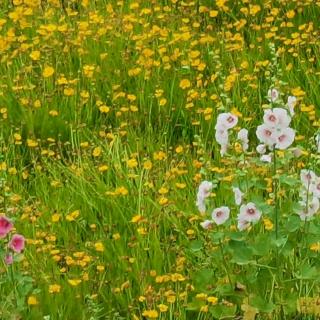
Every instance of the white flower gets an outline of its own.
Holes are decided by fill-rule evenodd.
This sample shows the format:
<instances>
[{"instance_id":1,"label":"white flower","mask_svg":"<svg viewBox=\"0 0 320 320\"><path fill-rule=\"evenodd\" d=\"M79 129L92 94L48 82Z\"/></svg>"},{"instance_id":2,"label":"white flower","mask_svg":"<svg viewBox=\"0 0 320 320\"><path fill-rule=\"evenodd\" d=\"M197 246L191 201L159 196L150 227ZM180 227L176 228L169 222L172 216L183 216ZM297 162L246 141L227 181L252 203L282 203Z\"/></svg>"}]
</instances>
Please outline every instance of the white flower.
<instances>
[{"instance_id":1,"label":"white flower","mask_svg":"<svg viewBox=\"0 0 320 320\"><path fill-rule=\"evenodd\" d=\"M205 200L210 194L211 190L212 190L213 186L212 182L206 181L202 181L198 189L196 205L201 213L203 213L206 211Z\"/></svg>"},{"instance_id":2,"label":"white flower","mask_svg":"<svg viewBox=\"0 0 320 320\"><path fill-rule=\"evenodd\" d=\"M268 92L268 99L270 102L274 102L278 99L279 95L279 93L277 89L273 88L274 89L269 89Z\"/></svg>"},{"instance_id":3,"label":"white flower","mask_svg":"<svg viewBox=\"0 0 320 320\"><path fill-rule=\"evenodd\" d=\"M313 197L311 201L308 201L308 205L306 201L301 201L299 202L300 204L303 208L299 213L300 218L304 221L306 220L310 220L318 211L320 206L319 199L315 197Z\"/></svg>"},{"instance_id":4,"label":"white flower","mask_svg":"<svg viewBox=\"0 0 320 320\"><path fill-rule=\"evenodd\" d=\"M212 212L212 218L214 222L218 225L220 225L226 222L228 219L230 215L230 210L228 207L224 206L223 207L217 208Z\"/></svg>"},{"instance_id":5,"label":"white flower","mask_svg":"<svg viewBox=\"0 0 320 320\"><path fill-rule=\"evenodd\" d=\"M278 133L276 139L276 143L275 148L282 150L286 149L293 143L295 136L295 131L291 128L284 128Z\"/></svg>"},{"instance_id":6,"label":"white flower","mask_svg":"<svg viewBox=\"0 0 320 320\"><path fill-rule=\"evenodd\" d=\"M266 154L268 155L262 155L260 158L261 161L264 162L270 163L272 162L272 158L270 154Z\"/></svg>"},{"instance_id":7,"label":"white flower","mask_svg":"<svg viewBox=\"0 0 320 320\"><path fill-rule=\"evenodd\" d=\"M297 102L297 98L294 96L289 96L287 100L287 105L289 109L290 115L293 116L295 114L294 109L295 106Z\"/></svg>"},{"instance_id":8,"label":"white flower","mask_svg":"<svg viewBox=\"0 0 320 320\"><path fill-rule=\"evenodd\" d=\"M242 197L244 194L238 187L234 187L232 188L233 190L235 199L235 203L238 205L240 205L242 201Z\"/></svg>"},{"instance_id":9,"label":"white flower","mask_svg":"<svg viewBox=\"0 0 320 320\"><path fill-rule=\"evenodd\" d=\"M242 145L243 150L246 151L247 151L248 147L249 140L248 137L248 130L243 128L243 129L240 130L237 135L238 140L240 140Z\"/></svg>"},{"instance_id":10,"label":"white flower","mask_svg":"<svg viewBox=\"0 0 320 320\"><path fill-rule=\"evenodd\" d=\"M247 221L241 219L240 220L238 215L238 217L238 224L237 226L240 231L242 231L246 229L250 226L250 223Z\"/></svg>"},{"instance_id":11,"label":"white flower","mask_svg":"<svg viewBox=\"0 0 320 320\"><path fill-rule=\"evenodd\" d=\"M228 132L226 128L222 126L216 126L215 137L216 141L221 145L227 145L228 143Z\"/></svg>"},{"instance_id":12,"label":"white flower","mask_svg":"<svg viewBox=\"0 0 320 320\"><path fill-rule=\"evenodd\" d=\"M315 138L316 144L317 152L320 153L320 133L318 133Z\"/></svg>"},{"instance_id":13,"label":"white flower","mask_svg":"<svg viewBox=\"0 0 320 320\"><path fill-rule=\"evenodd\" d=\"M200 224L202 228L207 230L211 228L213 223L213 222L209 220L206 220L200 223Z\"/></svg>"},{"instance_id":14,"label":"white flower","mask_svg":"<svg viewBox=\"0 0 320 320\"><path fill-rule=\"evenodd\" d=\"M240 213L238 216L238 217L240 220L244 220L248 222L255 222L259 220L261 216L261 212L257 209L255 204L251 202L245 205L244 203L240 208Z\"/></svg>"},{"instance_id":15,"label":"white flower","mask_svg":"<svg viewBox=\"0 0 320 320\"><path fill-rule=\"evenodd\" d=\"M275 130L272 128L271 128L265 124L264 124L257 126L256 134L258 139L264 144L271 146L275 145L277 143L276 139Z\"/></svg>"},{"instance_id":16,"label":"white flower","mask_svg":"<svg viewBox=\"0 0 320 320\"><path fill-rule=\"evenodd\" d=\"M316 177L314 182L312 183L311 192L312 190L313 195L319 199L320 197L320 177Z\"/></svg>"},{"instance_id":17,"label":"white flower","mask_svg":"<svg viewBox=\"0 0 320 320\"><path fill-rule=\"evenodd\" d=\"M266 152L266 145L264 144L260 144L256 147L256 151L260 154L265 154Z\"/></svg>"},{"instance_id":18,"label":"white flower","mask_svg":"<svg viewBox=\"0 0 320 320\"><path fill-rule=\"evenodd\" d=\"M226 154L228 147L228 145L226 144L225 144L221 145L220 153L222 157L223 156Z\"/></svg>"},{"instance_id":19,"label":"white flower","mask_svg":"<svg viewBox=\"0 0 320 320\"><path fill-rule=\"evenodd\" d=\"M264 118L264 123L271 128L286 128L290 125L291 119L286 110L282 108L275 108L273 109L269 109L265 110L263 120Z\"/></svg>"},{"instance_id":20,"label":"white flower","mask_svg":"<svg viewBox=\"0 0 320 320\"><path fill-rule=\"evenodd\" d=\"M217 119L216 130L218 126L219 127L223 127L226 129L230 129L234 127L238 122L238 117L235 115L231 113L223 113L219 114Z\"/></svg>"},{"instance_id":21,"label":"white flower","mask_svg":"<svg viewBox=\"0 0 320 320\"><path fill-rule=\"evenodd\" d=\"M312 170L306 169L302 169L300 173L300 177L301 181L305 188L310 190L312 183L314 183L316 179L316 175Z\"/></svg>"}]
</instances>

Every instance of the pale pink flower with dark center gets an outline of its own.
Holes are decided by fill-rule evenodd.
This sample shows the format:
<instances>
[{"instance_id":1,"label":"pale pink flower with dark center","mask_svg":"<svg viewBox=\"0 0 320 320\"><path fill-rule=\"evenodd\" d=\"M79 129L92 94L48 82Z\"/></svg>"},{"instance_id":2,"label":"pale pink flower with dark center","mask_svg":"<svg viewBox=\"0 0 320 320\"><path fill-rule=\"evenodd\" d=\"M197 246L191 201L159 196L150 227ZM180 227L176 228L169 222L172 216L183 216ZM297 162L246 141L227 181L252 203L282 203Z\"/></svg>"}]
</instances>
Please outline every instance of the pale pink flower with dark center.
<instances>
[{"instance_id":1,"label":"pale pink flower with dark center","mask_svg":"<svg viewBox=\"0 0 320 320\"><path fill-rule=\"evenodd\" d=\"M310 191L311 185L315 182L316 178L316 175L312 170L306 169L302 169L300 173L300 178L302 183L307 190L309 189Z\"/></svg>"},{"instance_id":2,"label":"pale pink flower with dark center","mask_svg":"<svg viewBox=\"0 0 320 320\"><path fill-rule=\"evenodd\" d=\"M318 211L320 206L319 199L315 197L312 198L312 199L307 202L308 201L301 201L299 202L303 209L299 212L299 217L300 215L301 220L305 221L306 220L310 220Z\"/></svg>"},{"instance_id":3,"label":"pale pink flower with dark center","mask_svg":"<svg viewBox=\"0 0 320 320\"><path fill-rule=\"evenodd\" d=\"M274 146L277 142L275 134L275 130L271 128L265 124L262 124L257 127L256 133L257 137L262 143L267 145L270 146Z\"/></svg>"},{"instance_id":4,"label":"pale pink flower with dark center","mask_svg":"<svg viewBox=\"0 0 320 320\"><path fill-rule=\"evenodd\" d=\"M15 252L19 253L24 249L25 245L25 239L22 235L18 234L14 234L11 239L11 240L7 246Z\"/></svg>"},{"instance_id":5,"label":"pale pink flower with dark center","mask_svg":"<svg viewBox=\"0 0 320 320\"><path fill-rule=\"evenodd\" d=\"M249 141L248 136L248 130L243 128L239 131L237 137L239 141L240 139L240 141L242 145L243 150L246 151L248 150L249 144L248 146Z\"/></svg>"},{"instance_id":6,"label":"pale pink flower with dark center","mask_svg":"<svg viewBox=\"0 0 320 320\"><path fill-rule=\"evenodd\" d=\"M238 117L235 115L231 113L222 113L218 115L217 122L215 129L217 129L217 127L223 127L226 129L230 129L236 126L238 122Z\"/></svg>"},{"instance_id":7,"label":"pale pink flower with dark center","mask_svg":"<svg viewBox=\"0 0 320 320\"><path fill-rule=\"evenodd\" d=\"M12 222L6 217L5 216L1 216L0 219L0 238L2 238L6 237L7 234L12 230L13 226Z\"/></svg>"},{"instance_id":8,"label":"pale pink flower with dark center","mask_svg":"<svg viewBox=\"0 0 320 320\"><path fill-rule=\"evenodd\" d=\"M239 220L243 220L249 222L255 222L259 220L261 216L261 212L259 211L254 203L251 202L245 205L244 203L240 208L240 213L238 216Z\"/></svg>"},{"instance_id":9,"label":"pale pink flower with dark center","mask_svg":"<svg viewBox=\"0 0 320 320\"><path fill-rule=\"evenodd\" d=\"M293 143L295 136L295 132L293 129L289 128L283 128L278 134L276 138L276 143L275 147L278 149L282 150L286 149Z\"/></svg>"},{"instance_id":10,"label":"pale pink flower with dark center","mask_svg":"<svg viewBox=\"0 0 320 320\"><path fill-rule=\"evenodd\" d=\"M274 109L269 109L265 110L263 120L264 118L264 123L271 128L286 128L290 125L291 119L286 110L282 108L272 108Z\"/></svg>"},{"instance_id":11,"label":"pale pink flower with dark center","mask_svg":"<svg viewBox=\"0 0 320 320\"><path fill-rule=\"evenodd\" d=\"M228 132L226 128L222 126L217 126L216 129L215 134L215 138L217 142L221 145L227 145L228 143Z\"/></svg>"},{"instance_id":12,"label":"pale pink flower with dark center","mask_svg":"<svg viewBox=\"0 0 320 320\"><path fill-rule=\"evenodd\" d=\"M214 222L218 225L220 225L226 222L229 218L230 214L230 210L228 207L224 206L223 207L217 208L212 212L212 218Z\"/></svg>"},{"instance_id":13,"label":"pale pink flower with dark center","mask_svg":"<svg viewBox=\"0 0 320 320\"><path fill-rule=\"evenodd\" d=\"M200 223L200 224L203 229L207 230L212 228L213 224L213 222L209 220L206 220Z\"/></svg>"},{"instance_id":14,"label":"pale pink flower with dark center","mask_svg":"<svg viewBox=\"0 0 320 320\"><path fill-rule=\"evenodd\" d=\"M268 92L268 99L270 102L274 102L278 99L279 95L279 93L277 89L273 88L274 89L269 89Z\"/></svg>"},{"instance_id":15,"label":"pale pink flower with dark center","mask_svg":"<svg viewBox=\"0 0 320 320\"><path fill-rule=\"evenodd\" d=\"M320 197L320 177L316 177L314 182L312 184L311 190L313 193L313 195L319 199Z\"/></svg>"}]
</instances>

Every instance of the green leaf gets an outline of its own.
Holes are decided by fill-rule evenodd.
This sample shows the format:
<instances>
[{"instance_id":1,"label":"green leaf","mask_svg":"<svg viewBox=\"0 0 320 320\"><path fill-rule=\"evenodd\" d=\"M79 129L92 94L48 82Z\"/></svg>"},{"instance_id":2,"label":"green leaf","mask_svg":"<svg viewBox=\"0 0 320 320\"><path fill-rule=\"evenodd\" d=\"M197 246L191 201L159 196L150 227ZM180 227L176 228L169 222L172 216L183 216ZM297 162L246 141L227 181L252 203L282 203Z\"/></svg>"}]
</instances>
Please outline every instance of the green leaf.
<instances>
[{"instance_id":1,"label":"green leaf","mask_svg":"<svg viewBox=\"0 0 320 320\"><path fill-rule=\"evenodd\" d=\"M220 241L224 238L224 233L220 232L216 232L211 234L211 239L213 243L213 244L217 244L221 242Z\"/></svg>"},{"instance_id":2,"label":"green leaf","mask_svg":"<svg viewBox=\"0 0 320 320\"><path fill-rule=\"evenodd\" d=\"M305 264L300 267L300 271L297 276L298 279L302 279L309 280L318 278L318 272L316 268L307 264Z\"/></svg>"},{"instance_id":3,"label":"green leaf","mask_svg":"<svg viewBox=\"0 0 320 320\"><path fill-rule=\"evenodd\" d=\"M203 242L200 240L193 240L190 244L190 249L195 252L200 251L201 251L201 250L203 247Z\"/></svg>"},{"instance_id":4,"label":"green leaf","mask_svg":"<svg viewBox=\"0 0 320 320\"><path fill-rule=\"evenodd\" d=\"M218 305L214 305L209 308L209 312L210 312L212 316L218 319L225 317L233 317L236 313L237 308L236 305L230 306Z\"/></svg>"},{"instance_id":5,"label":"green leaf","mask_svg":"<svg viewBox=\"0 0 320 320\"><path fill-rule=\"evenodd\" d=\"M294 232L298 230L300 228L301 220L297 215L293 215L289 216L285 224L285 228L289 233Z\"/></svg>"},{"instance_id":6,"label":"green leaf","mask_svg":"<svg viewBox=\"0 0 320 320\"><path fill-rule=\"evenodd\" d=\"M213 284L214 280L214 271L211 269L201 269L203 270L199 270L194 274L193 278L197 289L205 291L207 290L208 286Z\"/></svg>"},{"instance_id":7,"label":"green leaf","mask_svg":"<svg viewBox=\"0 0 320 320\"><path fill-rule=\"evenodd\" d=\"M229 243L229 247L231 248L232 252L232 262L241 265L247 264L255 260L252 257L253 253L251 248L247 246L244 242L236 241L231 240Z\"/></svg>"},{"instance_id":8,"label":"green leaf","mask_svg":"<svg viewBox=\"0 0 320 320\"><path fill-rule=\"evenodd\" d=\"M250 300L250 305L256 308L261 312L270 313L275 309L275 305L271 302L268 302L266 301L262 298L258 296L256 296Z\"/></svg>"}]
</instances>

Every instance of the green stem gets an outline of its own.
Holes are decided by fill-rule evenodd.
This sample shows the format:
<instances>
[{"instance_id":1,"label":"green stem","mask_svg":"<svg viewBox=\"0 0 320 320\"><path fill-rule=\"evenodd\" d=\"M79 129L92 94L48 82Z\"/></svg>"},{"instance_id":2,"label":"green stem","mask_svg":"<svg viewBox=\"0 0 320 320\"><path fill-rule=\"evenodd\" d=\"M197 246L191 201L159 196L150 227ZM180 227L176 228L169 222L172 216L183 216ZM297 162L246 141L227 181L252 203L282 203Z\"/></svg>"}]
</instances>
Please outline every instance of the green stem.
<instances>
[{"instance_id":1,"label":"green stem","mask_svg":"<svg viewBox=\"0 0 320 320\"><path fill-rule=\"evenodd\" d=\"M277 191L278 185L276 176L277 172L277 162L276 151L274 147L273 152L273 185L274 201L275 219L275 227L276 239L278 239L278 227L279 229L278 223L279 225L278 219L279 221L278 212L278 196Z\"/></svg>"},{"instance_id":2,"label":"green stem","mask_svg":"<svg viewBox=\"0 0 320 320\"><path fill-rule=\"evenodd\" d=\"M226 274L228 278L229 283L233 291L234 287L231 280L230 274L227 267L228 266L227 261L226 261L224 252L221 240L219 240L219 245L222 258L223 262L223 264Z\"/></svg>"}]
</instances>

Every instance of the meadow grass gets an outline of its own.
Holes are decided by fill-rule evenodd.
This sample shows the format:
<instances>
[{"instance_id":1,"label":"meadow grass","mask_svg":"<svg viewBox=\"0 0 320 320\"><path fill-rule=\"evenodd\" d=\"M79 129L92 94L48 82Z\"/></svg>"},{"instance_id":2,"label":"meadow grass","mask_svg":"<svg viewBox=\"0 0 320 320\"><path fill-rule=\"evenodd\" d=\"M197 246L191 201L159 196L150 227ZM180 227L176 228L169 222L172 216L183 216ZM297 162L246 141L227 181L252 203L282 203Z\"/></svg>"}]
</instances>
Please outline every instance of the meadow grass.
<instances>
[{"instance_id":1,"label":"meadow grass","mask_svg":"<svg viewBox=\"0 0 320 320\"><path fill-rule=\"evenodd\" d=\"M1 181L0 212L14 220L17 231L28 239L24 253L13 265L0 267L1 319L234 319L316 319L320 313L318 306L320 262L318 258L319 224L317 217L310 225L302 222L294 212L298 186L297 177L304 167L319 173L319 160L314 148L314 136L319 128L319 27L320 1L204 1L200 1L15 0L4 0L0 9L0 177ZM303 151L300 159L280 151L276 171L255 161L257 140L255 132L268 105L267 91L277 87L283 99L290 95L297 97L292 127L296 130L295 146ZM217 183L211 198L215 208L233 200L232 185L238 185L247 192L247 198L260 204L264 215L271 218L242 233L235 231L237 208L233 204L231 225L215 227L211 233L201 228L202 217L195 204L197 189L203 179ZM249 132L250 147L247 154L234 142L225 158L221 156L214 130L218 113L232 112ZM289 219L281 222L280 239L275 236L274 198L270 196L275 175L278 180L280 216Z\"/></svg>"}]
</instances>

